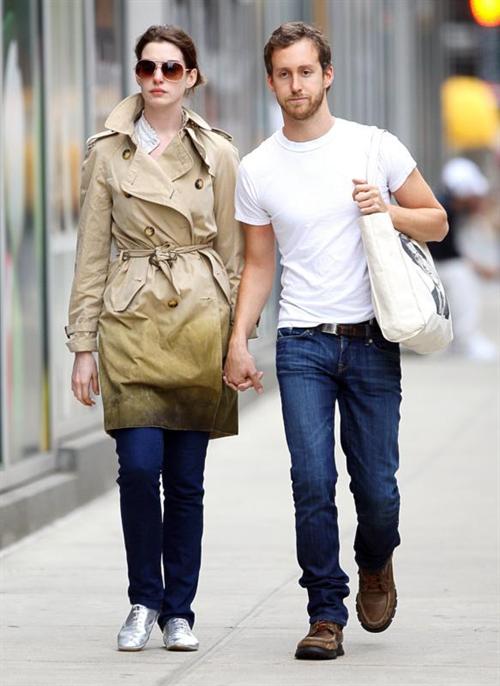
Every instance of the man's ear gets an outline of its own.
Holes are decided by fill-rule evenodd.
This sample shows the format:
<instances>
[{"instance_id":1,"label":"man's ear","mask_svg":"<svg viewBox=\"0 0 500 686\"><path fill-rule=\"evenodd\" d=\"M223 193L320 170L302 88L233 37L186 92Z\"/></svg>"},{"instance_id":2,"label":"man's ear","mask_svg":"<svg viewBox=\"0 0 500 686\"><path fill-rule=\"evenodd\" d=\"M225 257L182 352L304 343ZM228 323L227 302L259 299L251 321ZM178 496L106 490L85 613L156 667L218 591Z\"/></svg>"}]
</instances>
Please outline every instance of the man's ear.
<instances>
[{"instance_id":1,"label":"man's ear","mask_svg":"<svg viewBox=\"0 0 500 686\"><path fill-rule=\"evenodd\" d=\"M267 86L274 94L275 90L272 77L271 75L267 75Z\"/></svg>"},{"instance_id":2,"label":"man's ear","mask_svg":"<svg viewBox=\"0 0 500 686\"><path fill-rule=\"evenodd\" d=\"M333 65L330 64L324 71L324 75L325 87L330 87L334 80L335 73Z\"/></svg>"}]
</instances>

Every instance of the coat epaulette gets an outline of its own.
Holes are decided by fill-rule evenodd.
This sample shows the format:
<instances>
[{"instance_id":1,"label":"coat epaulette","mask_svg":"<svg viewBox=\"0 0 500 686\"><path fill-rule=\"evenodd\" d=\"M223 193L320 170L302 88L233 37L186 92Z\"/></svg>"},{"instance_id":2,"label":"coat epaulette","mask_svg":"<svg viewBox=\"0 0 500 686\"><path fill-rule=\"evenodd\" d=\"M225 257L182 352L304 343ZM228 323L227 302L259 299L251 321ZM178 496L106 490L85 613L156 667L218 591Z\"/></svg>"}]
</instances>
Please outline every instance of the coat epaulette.
<instances>
[{"instance_id":1,"label":"coat epaulette","mask_svg":"<svg viewBox=\"0 0 500 686\"><path fill-rule=\"evenodd\" d=\"M86 155L88 156L91 151L97 142L99 140L106 137L117 134L117 132L112 130L105 130L94 135L87 139L86 144Z\"/></svg>"},{"instance_id":2,"label":"coat epaulette","mask_svg":"<svg viewBox=\"0 0 500 686\"><path fill-rule=\"evenodd\" d=\"M211 130L216 133L227 139L228 141L232 141L233 140L233 136L227 132L219 128L213 127L211 127Z\"/></svg>"}]
</instances>

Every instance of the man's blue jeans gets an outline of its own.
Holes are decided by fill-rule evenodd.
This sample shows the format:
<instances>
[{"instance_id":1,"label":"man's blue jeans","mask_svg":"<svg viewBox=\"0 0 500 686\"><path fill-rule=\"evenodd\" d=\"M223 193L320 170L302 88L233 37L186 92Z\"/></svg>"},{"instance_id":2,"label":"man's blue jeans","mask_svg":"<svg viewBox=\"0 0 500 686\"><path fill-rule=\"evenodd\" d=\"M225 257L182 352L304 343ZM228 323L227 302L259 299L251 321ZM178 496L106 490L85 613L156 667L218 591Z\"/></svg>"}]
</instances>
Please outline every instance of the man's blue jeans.
<instances>
[{"instance_id":1,"label":"man's blue jeans","mask_svg":"<svg viewBox=\"0 0 500 686\"><path fill-rule=\"evenodd\" d=\"M191 607L197 588L201 559L201 543L203 528L203 482L205 459L209 437L207 432L165 430L160 428L126 428L113 431L119 462L120 507L127 558L129 582L129 599L132 604L138 603L160 611L159 622L161 629L171 617L183 617L193 626L194 614ZM163 520L160 496L160 474L162 478L164 499ZM161 564L163 556L164 581L162 577Z\"/></svg>"},{"instance_id":2,"label":"man's blue jeans","mask_svg":"<svg viewBox=\"0 0 500 686\"><path fill-rule=\"evenodd\" d=\"M354 496L358 522L354 544L355 558L359 567L374 571L382 567L400 541L398 530L399 510L399 494L395 475L399 464L398 441L399 413L401 397L401 378L399 346L385 340L379 332L371 339L338 336L321 332L317 329L283 328L278 330L277 351L277 369L287 442L291 456L291 473L295 510L298 561L303 573L299 582L309 593L308 611L311 623L323 619L346 625L348 614L343 600L349 593L348 578L339 565L339 536L335 498L337 475L334 454L334 409L337 401L340 413L340 437L350 477L350 488Z\"/></svg>"}]
</instances>

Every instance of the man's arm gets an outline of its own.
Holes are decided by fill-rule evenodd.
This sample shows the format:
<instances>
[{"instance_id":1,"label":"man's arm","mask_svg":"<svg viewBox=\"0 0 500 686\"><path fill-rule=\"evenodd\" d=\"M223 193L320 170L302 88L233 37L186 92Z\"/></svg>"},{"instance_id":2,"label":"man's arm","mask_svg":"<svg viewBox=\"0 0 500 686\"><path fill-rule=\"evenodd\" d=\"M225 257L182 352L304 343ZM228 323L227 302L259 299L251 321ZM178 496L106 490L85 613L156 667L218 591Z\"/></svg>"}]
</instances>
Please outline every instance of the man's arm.
<instances>
[{"instance_id":1,"label":"man's arm","mask_svg":"<svg viewBox=\"0 0 500 686\"><path fill-rule=\"evenodd\" d=\"M388 211L395 228L412 238L422 242L435 241L441 241L448 232L447 214L418 170L414 169L403 184L394 194L398 205L386 205L382 198L378 187L371 186L359 180L354 180L355 186L353 197L363 215L379 212Z\"/></svg>"},{"instance_id":2,"label":"man's arm","mask_svg":"<svg viewBox=\"0 0 500 686\"><path fill-rule=\"evenodd\" d=\"M448 232L448 225L446 212L437 199L429 186L418 170L414 169L403 184L394 194L398 205L389 205L388 210L394 225L398 230L415 239L423 242L443 240Z\"/></svg>"},{"instance_id":3,"label":"man's arm","mask_svg":"<svg viewBox=\"0 0 500 686\"><path fill-rule=\"evenodd\" d=\"M235 318L224 369L224 380L228 386L236 390L246 390L252 386L260 394L263 389L261 382L262 372L257 371L254 360L248 351L247 341L262 311L272 289L275 267L275 240L273 230L271 225L258 226L242 224L245 238L245 264L242 275L238 295Z\"/></svg>"}]
</instances>

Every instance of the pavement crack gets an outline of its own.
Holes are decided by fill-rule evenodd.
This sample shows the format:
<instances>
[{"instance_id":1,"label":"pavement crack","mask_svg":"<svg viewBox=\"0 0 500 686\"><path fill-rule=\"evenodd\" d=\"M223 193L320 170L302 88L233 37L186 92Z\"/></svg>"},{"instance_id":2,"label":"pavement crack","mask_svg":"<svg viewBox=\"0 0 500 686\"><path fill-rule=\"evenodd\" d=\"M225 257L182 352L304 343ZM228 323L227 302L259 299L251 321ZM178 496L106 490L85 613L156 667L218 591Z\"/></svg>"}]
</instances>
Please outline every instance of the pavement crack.
<instances>
[{"instance_id":1,"label":"pavement crack","mask_svg":"<svg viewBox=\"0 0 500 686\"><path fill-rule=\"evenodd\" d=\"M157 682L155 686L177 686L183 682L186 677L202 664L220 648L226 644L229 640L240 632L244 628L246 623L257 614L266 603L296 578L296 571L294 574L289 576L280 584L269 592L238 620L235 625L231 627L220 636L208 649L193 660L186 666L182 665L176 669L166 677Z\"/></svg>"}]
</instances>

